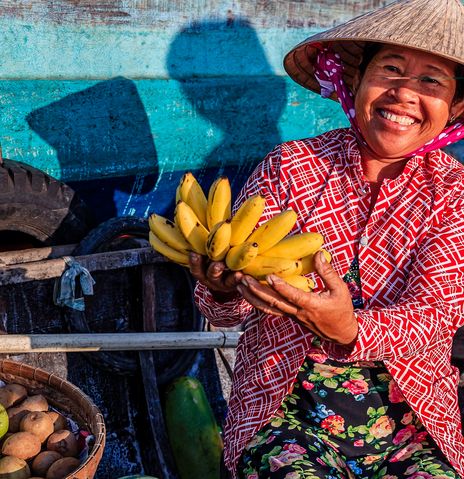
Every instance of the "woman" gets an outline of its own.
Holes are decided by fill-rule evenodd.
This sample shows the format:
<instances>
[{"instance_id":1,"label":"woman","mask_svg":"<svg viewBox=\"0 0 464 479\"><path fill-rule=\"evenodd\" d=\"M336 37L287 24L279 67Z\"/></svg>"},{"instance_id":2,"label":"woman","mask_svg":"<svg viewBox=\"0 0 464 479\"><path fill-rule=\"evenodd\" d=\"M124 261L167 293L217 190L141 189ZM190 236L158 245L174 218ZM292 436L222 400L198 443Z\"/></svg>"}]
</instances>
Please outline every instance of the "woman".
<instances>
[{"instance_id":1,"label":"woman","mask_svg":"<svg viewBox=\"0 0 464 479\"><path fill-rule=\"evenodd\" d=\"M268 203L262 222L285 208L293 208L299 215L294 234L310 230L321 232L334 261L329 265L322 254L316 254L316 291L304 294L271 274L266 287L250 277L227 271L223 263L206 263L200 256L191 254L191 271L197 280L196 297L200 309L213 324L225 327L244 323L244 332L237 350L234 379L225 428L225 464L235 478L347 478L464 477L464 442L457 400L458 371L450 365L452 337L464 321L464 168L438 148L464 137L463 117L464 107L462 74L464 53L459 35L464 31L464 6L457 0L402 0L308 39L293 49L284 60L287 72L303 86L340 101L352 127L280 145L259 165L242 190L237 203L256 193L264 194Z\"/></svg>"}]
</instances>

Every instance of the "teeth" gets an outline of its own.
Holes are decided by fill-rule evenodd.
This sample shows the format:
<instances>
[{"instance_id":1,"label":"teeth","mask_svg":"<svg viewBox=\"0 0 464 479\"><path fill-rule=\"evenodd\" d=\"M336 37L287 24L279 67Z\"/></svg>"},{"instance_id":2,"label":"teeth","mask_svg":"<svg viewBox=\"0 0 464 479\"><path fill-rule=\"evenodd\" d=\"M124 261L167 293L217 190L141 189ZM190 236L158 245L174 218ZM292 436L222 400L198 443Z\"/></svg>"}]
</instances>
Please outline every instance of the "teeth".
<instances>
[{"instance_id":1,"label":"teeth","mask_svg":"<svg viewBox=\"0 0 464 479\"><path fill-rule=\"evenodd\" d=\"M380 114L385 118L396 123L403 125L412 125L415 121L413 118L405 116L398 116L380 109Z\"/></svg>"}]
</instances>

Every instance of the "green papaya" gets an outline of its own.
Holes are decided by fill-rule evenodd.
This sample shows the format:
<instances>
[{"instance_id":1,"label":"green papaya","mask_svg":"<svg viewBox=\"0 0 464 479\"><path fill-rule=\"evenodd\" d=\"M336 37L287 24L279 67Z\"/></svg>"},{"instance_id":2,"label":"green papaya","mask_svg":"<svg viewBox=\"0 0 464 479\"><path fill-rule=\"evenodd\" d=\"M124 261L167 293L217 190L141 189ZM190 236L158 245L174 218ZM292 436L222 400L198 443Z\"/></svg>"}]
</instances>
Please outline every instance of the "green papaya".
<instances>
[{"instance_id":1,"label":"green papaya","mask_svg":"<svg viewBox=\"0 0 464 479\"><path fill-rule=\"evenodd\" d=\"M218 479L220 475L220 463L223 447L220 431L202 385L196 378L184 376L176 379L167 387L165 408L167 432L175 462L181 479Z\"/></svg>"}]
</instances>

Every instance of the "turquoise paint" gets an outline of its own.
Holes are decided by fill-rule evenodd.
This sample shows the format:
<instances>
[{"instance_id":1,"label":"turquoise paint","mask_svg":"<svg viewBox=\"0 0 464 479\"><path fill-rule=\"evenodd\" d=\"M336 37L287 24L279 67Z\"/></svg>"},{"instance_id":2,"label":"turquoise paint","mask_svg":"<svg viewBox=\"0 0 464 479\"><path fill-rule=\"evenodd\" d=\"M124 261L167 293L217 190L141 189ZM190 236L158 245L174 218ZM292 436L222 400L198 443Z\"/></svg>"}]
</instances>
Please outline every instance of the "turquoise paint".
<instances>
[{"instance_id":1,"label":"turquoise paint","mask_svg":"<svg viewBox=\"0 0 464 479\"><path fill-rule=\"evenodd\" d=\"M186 170L237 165L262 158L273 146L283 140L306 137L347 123L339 106L335 102L324 100L300 87L288 79L270 76L251 78L198 79L182 83L175 80L132 80L117 78L102 82L68 81L0 81L0 139L5 157L28 163L64 181L80 181L94 178Z\"/></svg>"},{"instance_id":2,"label":"turquoise paint","mask_svg":"<svg viewBox=\"0 0 464 479\"><path fill-rule=\"evenodd\" d=\"M0 18L2 37L0 44L0 79L65 79L69 80L106 79L120 75L133 79L169 78L168 67L166 60L171 45L184 30L183 26L166 24L163 28L153 29L131 26L58 25L40 21L28 25L18 19ZM283 56L290 48L308 36L321 30L317 28L293 29L272 28L257 30L243 18L228 28L226 19L211 21L206 19L188 23L190 48L183 52L187 57L193 53L198 54L196 63L189 62L190 76L261 75L260 64L254 62L256 40L262 45L268 64L275 74L284 74L282 63Z\"/></svg>"}]
</instances>

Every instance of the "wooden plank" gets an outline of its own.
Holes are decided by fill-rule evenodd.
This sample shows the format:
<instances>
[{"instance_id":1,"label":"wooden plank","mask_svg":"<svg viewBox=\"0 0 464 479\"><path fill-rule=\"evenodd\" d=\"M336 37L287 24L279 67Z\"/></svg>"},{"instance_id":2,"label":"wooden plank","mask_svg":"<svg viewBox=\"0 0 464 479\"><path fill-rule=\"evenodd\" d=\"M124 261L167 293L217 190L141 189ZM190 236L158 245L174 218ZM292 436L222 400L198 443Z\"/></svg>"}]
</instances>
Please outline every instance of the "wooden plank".
<instances>
[{"instance_id":1,"label":"wooden plank","mask_svg":"<svg viewBox=\"0 0 464 479\"><path fill-rule=\"evenodd\" d=\"M144 264L154 264L168 261L150 247L110 252L97 253L90 255L85 255L74 258L78 263L90 272L97 271L105 271L138 266ZM57 259L36 261L19 265L11 265L0 269L0 286L12 284L18 284L27 282L45 280L60 277L67 267L65 260L62 258Z\"/></svg>"},{"instance_id":2,"label":"wooden plank","mask_svg":"<svg viewBox=\"0 0 464 479\"><path fill-rule=\"evenodd\" d=\"M60 25L89 25L93 26L110 25L141 27L153 29L172 25L179 27L187 23L204 18L206 14L213 20L225 17L230 28L236 23L249 19L252 24L267 28L281 26L302 27L309 22L328 27L374 8L390 3L392 0L327 0L297 1L280 0L268 1L242 0L226 2L215 0L208 0L184 2L180 0L164 1L137 0L133 1L111 0L81 0L77 1L61 0L2 0L1 17L22 19L23 21L36 22L44 19L48 22Z\"/></svg>"},{"instance_id":3,"label":"wooden plank","mask_svg":"<svg viewBox=\"0 0 464 479\"><path fill-rule=\"evenodd\" d=\"M0 353L12 354L46 352L87 352L132 350L140 351L176 349L197 349L234 348L237 344L242 332L222 332L175 332L171 333L155 332L131 333L108 333L74 334L8 334L0 336Z\"/></svg>"},{"instance_id":4,"label":"wooden plank","mask_svg":"<svg viewBox=\"0 0 464 479\"><path fill-rule=\"evenodd\" d=\"M175 466L174 460L171 453L161 403L157 381L157 376L155 364L155 359L152 351L139 351L139 359L141 372L151 434L151 444L156 457L157 471L149 471L161 476L162 479L178 479ZM155 269L152 265L143 265L141 269L142 277L143 324L144 331L156 332L156 302Z\"/></svg>"},{"instance_id":5,"label":"wooden plank","mask_svg":"<svg viewBox=\"0 0 464 479\"><path fill-rule=\"evenodd\" d=\"M0 267L4 266L13 265L49 259L54 259L70 255L75 248L77 244L71 244L69 245L63 245L39 248L35 248L15 251L0 252Z\"/></svg>"}]
</instances>

